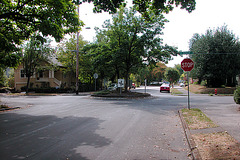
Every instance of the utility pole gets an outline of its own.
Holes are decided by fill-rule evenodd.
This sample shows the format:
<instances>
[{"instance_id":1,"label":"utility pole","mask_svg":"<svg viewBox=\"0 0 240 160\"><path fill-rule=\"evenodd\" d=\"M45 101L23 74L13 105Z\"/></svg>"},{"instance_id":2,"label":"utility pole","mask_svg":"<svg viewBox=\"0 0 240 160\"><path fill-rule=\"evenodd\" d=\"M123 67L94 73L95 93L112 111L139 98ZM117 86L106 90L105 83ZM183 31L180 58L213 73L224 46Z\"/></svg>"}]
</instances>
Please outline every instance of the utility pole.
<instances>
[{"instance_id":1,"label":"utility pole","mask_svg":"<svg viewBox=\"0 0 240 160\"><path fill-rule=\"evenodd\" d=\"M76 53L76 95L78 95L79 85L78 76L79 78L79 31L77 31L77 38ZM77 9L78 11L78 18L79 16L79 4Z\"/></svg>"}]
</instances>

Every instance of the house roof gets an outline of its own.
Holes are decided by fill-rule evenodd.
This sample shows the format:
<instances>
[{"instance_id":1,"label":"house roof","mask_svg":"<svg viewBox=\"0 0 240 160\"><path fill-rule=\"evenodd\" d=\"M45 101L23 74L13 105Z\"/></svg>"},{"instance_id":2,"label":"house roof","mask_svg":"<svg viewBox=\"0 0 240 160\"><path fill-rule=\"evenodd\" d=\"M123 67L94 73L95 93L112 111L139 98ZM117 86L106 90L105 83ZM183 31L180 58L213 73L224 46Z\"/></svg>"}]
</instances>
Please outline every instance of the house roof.
<instances>
[{"instance_id":1,"label":"house roof","mask_svg":"<svg viewBox=\"0 0 240 160\"><path fill-rule=\"evenodd\" d=\"M51 56L49 56L50 63L51 62L55 65L60 66L58 67L63 67L63 65L59 62L57 57L56 54L52 54Z\"/></svg>"}]
</instances>

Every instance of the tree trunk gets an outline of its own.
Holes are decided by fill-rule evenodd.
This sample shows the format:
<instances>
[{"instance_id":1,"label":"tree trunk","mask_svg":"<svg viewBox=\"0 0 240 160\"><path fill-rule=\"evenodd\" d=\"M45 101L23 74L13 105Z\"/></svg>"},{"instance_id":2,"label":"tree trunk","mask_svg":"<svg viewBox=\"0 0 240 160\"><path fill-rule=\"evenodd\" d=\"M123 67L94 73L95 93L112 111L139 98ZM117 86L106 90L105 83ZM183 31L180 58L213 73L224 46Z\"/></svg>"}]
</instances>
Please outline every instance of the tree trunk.
<instances>
[{"instance_id":1,"label":"tree trunk","mask_svg":"<svg viewBox=\"0 0 240 160\"><path fill-rule=\"evenodd\" d=\"M125 78L125 82L126 80L125 85L125 92L129 91L127 90L129 86L128 85L129 75L129 71L128 67L126 73Z\"/></svg>"},{"instance_id":2,"label":"tree trunk","mask_svg":"<svg viewBox=\"0 0 240 160\"><path fill-rule=\"evenodd\" d=\"M27 80L26 93L27 95L29 91L30 78L30 75L29 77L28 75Z\"/></svg>"}]
</instances>

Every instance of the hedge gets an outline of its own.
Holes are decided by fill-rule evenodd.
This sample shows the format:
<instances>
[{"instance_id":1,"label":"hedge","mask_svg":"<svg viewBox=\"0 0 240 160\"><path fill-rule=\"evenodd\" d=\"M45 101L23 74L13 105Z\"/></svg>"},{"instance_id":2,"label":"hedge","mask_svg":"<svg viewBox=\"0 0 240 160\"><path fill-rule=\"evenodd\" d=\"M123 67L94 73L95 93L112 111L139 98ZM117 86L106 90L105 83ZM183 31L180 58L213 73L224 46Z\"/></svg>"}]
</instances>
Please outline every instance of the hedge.
<instances>
[{"instance_id":1,"label":"hedge","mask_svg":"<svg viewBox=\"0 0 240 160\"><path fill-rule=\"evenodd\" d=\"M238 87L237 88L234 92L234 101L237 103L235 104L240 104L240 86Z\"/></svg>"}]
</instances>

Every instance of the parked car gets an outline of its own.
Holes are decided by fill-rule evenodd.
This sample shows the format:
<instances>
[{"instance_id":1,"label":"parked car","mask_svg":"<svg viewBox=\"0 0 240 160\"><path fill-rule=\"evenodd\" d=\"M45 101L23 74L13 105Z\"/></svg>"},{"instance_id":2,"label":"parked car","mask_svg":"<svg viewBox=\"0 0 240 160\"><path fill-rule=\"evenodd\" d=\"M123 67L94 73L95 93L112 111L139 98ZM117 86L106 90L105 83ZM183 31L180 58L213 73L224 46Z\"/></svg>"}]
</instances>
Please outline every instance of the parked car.
<instances>
[{"instance_id":1,"label":"parked car","mask_svg":"<svg viewBox=\"0 0 240 160\"><path fill-rule=\"evenodd\" d=\"M160 88L160 92L164 91L168 91L166 92L170 93L170 85L169 84L165 84L165 83L161 85Z\"/></svg>"},{"instance_id":2,"label":"parked car","mask_svg":"<svg viewBox=\"0 0 240 160\"><path fill-rule=\"evenodd\" d=\"M180 87L185 87L185 84L184 83L180 83Z\"/></svg>"},{"instance_id":3,"label":"parked car","mask_svg":"<svg viewBox=\"0 0 240 160\"><path fill-rule=\"evenodd\" d=\"M156 86L159 85L159 82L150 82L150 85Z\"/></svg>"},{"instance_id":4,"label":"parked car","mask_svg":"<svg viewBox=\"0 0 240 160\"><path fill-rule=\"evenodd\" d=\"M134 88L135 90L136 86L135 83L132 83L131 88Z\"/></svg>"}]
</instances>

